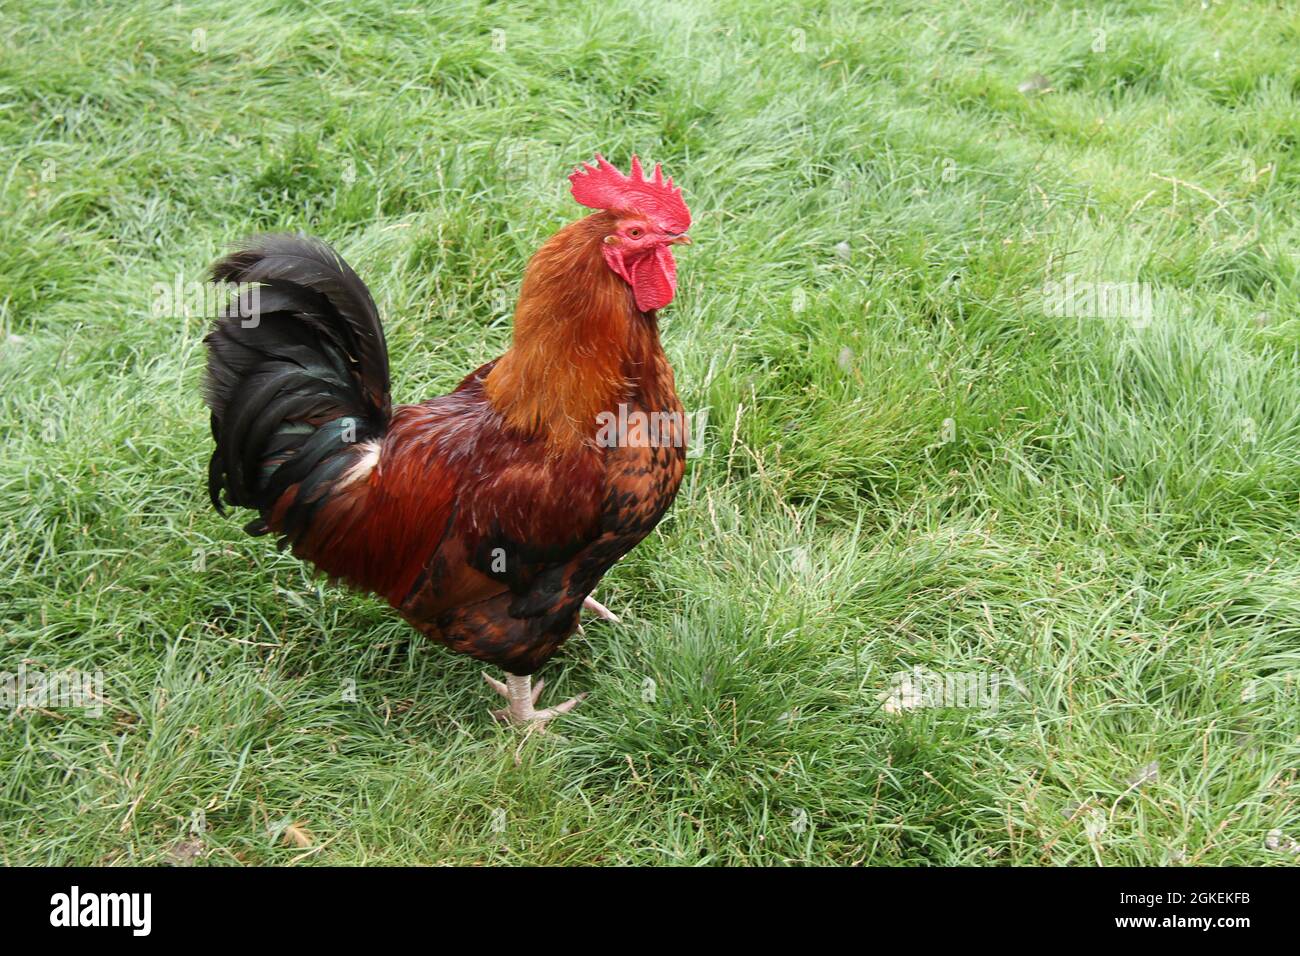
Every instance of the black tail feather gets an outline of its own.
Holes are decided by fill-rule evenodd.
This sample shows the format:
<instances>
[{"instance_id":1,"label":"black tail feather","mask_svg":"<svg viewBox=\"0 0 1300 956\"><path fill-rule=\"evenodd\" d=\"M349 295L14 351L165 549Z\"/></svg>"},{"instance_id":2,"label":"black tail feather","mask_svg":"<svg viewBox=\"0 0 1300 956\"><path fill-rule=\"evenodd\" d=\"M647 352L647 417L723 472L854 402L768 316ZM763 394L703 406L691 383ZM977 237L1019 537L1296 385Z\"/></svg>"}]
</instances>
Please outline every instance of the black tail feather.
<instances>
[{"instance_id":1,"label":"black tail feather","mask_svg":"<svg viewBox=\"0 0 1300 956\"><path fill-rule=\"evenodd\" d=\"M387 348L377 310L367 287L334 251L318 240L288 235L267 235L219 261L212 269L213 280L243 284L226 317L217 319L205 340L209 352L204 396L210 409L215 447L209 466L209 494L216 509L223 514L222 492L227 503L262 512L246 529L251 534L266 534L271 510L284 492L298 484L298 492L284 516L282 529L291 540L305 529L328 492L328 486L346 470L358 444L381 436L391 413Z\"/></svg>"}]
</instances>

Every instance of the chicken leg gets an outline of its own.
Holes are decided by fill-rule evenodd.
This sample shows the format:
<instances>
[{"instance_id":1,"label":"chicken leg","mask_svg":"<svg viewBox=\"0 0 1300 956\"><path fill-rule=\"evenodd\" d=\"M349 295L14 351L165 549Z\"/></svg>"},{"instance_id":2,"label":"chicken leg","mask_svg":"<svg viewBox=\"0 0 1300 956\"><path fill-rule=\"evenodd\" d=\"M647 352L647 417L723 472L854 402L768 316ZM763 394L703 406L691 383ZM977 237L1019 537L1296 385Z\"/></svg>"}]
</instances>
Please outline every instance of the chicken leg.
<instances>
[{"instance_id":1,"label":"chicken leg","mask_svg":"<svg viewBox=\"0 0 1300 956\"><path fill-rule=\"evenodd\" d=\"M506 675L506 683L498 681L485 672L483 676L487 684L509 701L509 708L492 711L493 716L499 720L525 725L536 721L543 728L550 719L570 711L588 695L583 693L553 707L537 710L535 706L544 687L544 680L539 679L534 688L529 676Z\"/></svg>"}]
</instances>

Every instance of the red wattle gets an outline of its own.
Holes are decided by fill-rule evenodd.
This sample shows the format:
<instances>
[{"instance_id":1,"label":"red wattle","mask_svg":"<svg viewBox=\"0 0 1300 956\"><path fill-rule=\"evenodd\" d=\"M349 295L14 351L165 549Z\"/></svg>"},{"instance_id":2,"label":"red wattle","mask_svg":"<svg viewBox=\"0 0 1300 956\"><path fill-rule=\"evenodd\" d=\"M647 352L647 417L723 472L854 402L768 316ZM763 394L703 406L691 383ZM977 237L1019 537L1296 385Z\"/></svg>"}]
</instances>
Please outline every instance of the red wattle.
<instances>
[{"instance_id":1,"label":"red wattle","mask_svg":"<svg viewBox=\"0 0 1300 956\"><path fill-rule=\"evenodd\" d=\"M676 270L674 258L667 246L657 246L653 251L641 257L631 264L631 283L638 310L649 311L665 307L674 297L676 286Z\"/></svg>"}]
</instances>

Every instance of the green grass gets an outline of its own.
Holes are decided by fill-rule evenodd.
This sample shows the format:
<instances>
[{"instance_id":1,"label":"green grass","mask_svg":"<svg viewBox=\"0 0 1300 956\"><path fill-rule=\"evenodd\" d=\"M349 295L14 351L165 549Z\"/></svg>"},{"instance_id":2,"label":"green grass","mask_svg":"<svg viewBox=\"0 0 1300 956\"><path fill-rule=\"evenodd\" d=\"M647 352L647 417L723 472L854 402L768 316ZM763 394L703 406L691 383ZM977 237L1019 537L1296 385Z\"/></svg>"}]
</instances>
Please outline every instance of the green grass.
<instances>
[{"instance_id":1,"label":"green grass","mask_svg":"<svg viewBox=\"0 0 1300 956\"><path fill-rule=\"evenodd\" d=\"M1270 830L1300 840L1300 363L1300 162L1300 23L1287 3L806 3L607 2L555 19L523 3L405 5L363 0L84 4L2 0L0 67L0 669L103 671L104 716L67 708L0 712L0 863L287 863L1278 864L1300 859L1266 844ZM685 188L697 222L663 334L686 406L711 409L707 444L668 519L600 585L623 625L589 624L547 668L548 696L592 693L545 738L496 727L478 665L424 642L376 600L320 584L305 567L211 511L204 490L209 428L199 395L202 318L153 315L154 284L198 280L219 251L257 230L304 229L334 243L372 287L387 324L398 401L442 393L508 343L509 306L528 254L578 209L563 176L598 149L623 164L632 151L662 162ZM1016 676L991 709L882 707L893 674L917 666L944 673ZM1145 283L1155 302L1149 322L1046 314L1043 282L1071 273L1088 282ZM1047 91L1017 89L1041 72Z\"/></svg>"}]
</instances>

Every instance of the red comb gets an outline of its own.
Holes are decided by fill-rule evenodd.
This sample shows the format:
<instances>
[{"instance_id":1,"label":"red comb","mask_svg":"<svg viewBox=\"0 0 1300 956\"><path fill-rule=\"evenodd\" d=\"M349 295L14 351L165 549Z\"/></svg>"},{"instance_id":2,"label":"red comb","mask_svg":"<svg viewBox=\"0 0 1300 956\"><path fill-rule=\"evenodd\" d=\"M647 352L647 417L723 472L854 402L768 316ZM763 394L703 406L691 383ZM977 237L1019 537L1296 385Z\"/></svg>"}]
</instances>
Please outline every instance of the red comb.
<instances>
[{"instance_id":1,"label":"red comb","mask_svg":"<svg viewBox=\"0 0 1300 956\"><path fill-rule=\"evenodd\" d=\"M682 197L680 188L674 187L671 177L665 182L660 164L656 164L651 179L645 179L638 157L632 156L630 175L624 175L598 153L595 157L597 167L585 164L569 176L573 197L582 205L599 210L636 211L654 219L666 232L683 233L690 227L691 217Z\"/></svg>"}]
</instances>

